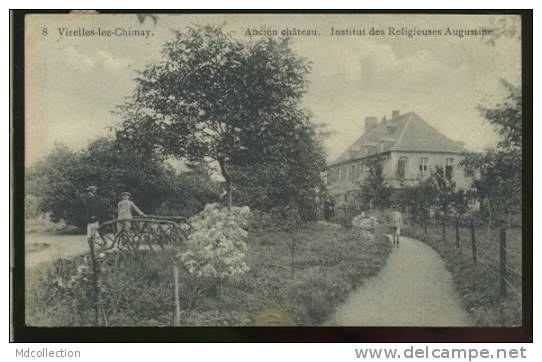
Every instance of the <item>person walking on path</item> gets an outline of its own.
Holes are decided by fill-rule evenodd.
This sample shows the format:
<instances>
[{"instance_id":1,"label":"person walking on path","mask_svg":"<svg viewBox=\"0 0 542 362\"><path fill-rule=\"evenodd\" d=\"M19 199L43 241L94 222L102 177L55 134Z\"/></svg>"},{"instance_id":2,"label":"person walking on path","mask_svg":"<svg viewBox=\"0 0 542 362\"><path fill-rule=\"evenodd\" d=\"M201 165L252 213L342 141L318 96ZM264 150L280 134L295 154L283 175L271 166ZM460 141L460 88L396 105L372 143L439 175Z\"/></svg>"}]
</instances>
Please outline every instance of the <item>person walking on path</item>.
<instances>
[{"instance_id":1,"label":"person walking on path","mask_svg":"<svg viewBox=\"0 0 542 362\"><path fill-rule=\"evenodd\" d=\"M395 247L399 248L400 236L400 230L402 223L402 216L397 206L394 206L391 213L390 218L390 222L392 229L392 235L393 243L394 247Z\"/></svg>"},{"instance_id":2,"label":"person walking on path","mask_svg":"<svg viewBox=\"0 0 542 362\"><path fill-rule=\"evenodd\" d=\"M131 194L128 192L122 192L121 195L121 200L118 204L118 214L117 219L120 220L119 225L119 234L123 230L130 230L130 219L132 219L132 209L139 215L144 217L145 215L135 204L134 202L130 200Z\"/></svg>"}]
</instances>

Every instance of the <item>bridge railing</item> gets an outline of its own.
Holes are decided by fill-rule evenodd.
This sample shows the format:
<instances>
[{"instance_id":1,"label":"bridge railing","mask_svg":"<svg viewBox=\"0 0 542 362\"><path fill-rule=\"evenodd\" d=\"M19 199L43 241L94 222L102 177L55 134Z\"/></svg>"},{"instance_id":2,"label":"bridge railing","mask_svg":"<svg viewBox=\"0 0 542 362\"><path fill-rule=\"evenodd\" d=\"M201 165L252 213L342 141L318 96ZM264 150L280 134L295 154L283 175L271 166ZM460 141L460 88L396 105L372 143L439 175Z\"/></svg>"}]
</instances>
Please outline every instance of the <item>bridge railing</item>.
<instances>
[{"instance_id":1,"label":"bridge railing","mask_svg":"<svg viewBox=\"0 0 542 362\"><path fill-rule=\"evenodd\" d=\"M179 246L187 238L191 228L186 218L175 216L146 215L145 217L135 217L131 219L115 219L107 221L101 224L98 229L98 236L95 241L96 248L102 250L110 250L116 248L120 249L137 250L141 247L147 247L152 250L155 245L163 249L167 245L175 245Z\"/></svg>"}]
</instances>

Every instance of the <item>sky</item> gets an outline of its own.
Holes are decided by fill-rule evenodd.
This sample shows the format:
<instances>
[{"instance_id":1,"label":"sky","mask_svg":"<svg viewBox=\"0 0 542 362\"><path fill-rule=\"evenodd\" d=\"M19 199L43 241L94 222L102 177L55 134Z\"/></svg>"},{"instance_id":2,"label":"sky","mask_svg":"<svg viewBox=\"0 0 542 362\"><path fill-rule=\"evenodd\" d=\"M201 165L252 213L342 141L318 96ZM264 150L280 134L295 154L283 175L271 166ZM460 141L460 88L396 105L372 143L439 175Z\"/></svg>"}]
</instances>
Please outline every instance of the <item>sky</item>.
<instances>
[{"instance_id":1,"label":"sky","mask_svg":"<svg viewBox=\"0 0 542 362\"><path fill-rule=\"evenodd\" d=\"M479 114L477 105L497 103L503 96L501 77L519 86L521 77L520 20L514 16L464 15L373 15L365 14L333 15L253 15L158 15L156 24L148 17L142 25L135 15L38 15L26 16L25 71L25 160L27 166L48 154L57 142L79 150L98 137L108 135L119 121L119 116L112 112L133 91L138 70L142 70L147 63L160 61L162 44L171 39L173 30L181 30L192 24L223 24L234 36L248 41L257 37L247 35L247 30L291 30L314 30L316 35L292 36L291 45L297 53L311 62L312 70L302 105L313 113L315 123L326 123L332 134L325 142L328 159L333 160L363 133L364 118L368 116L389 117L394 109L403 113L414 111L434 127L453 140L463 141L470 150L479 150L495 144L496 138L492 128ZM397 31L463 29L493 28L497 25L505 25L512 35L498 38L493 46L479 36L458 37L453 35L413 36L398 35ZM149 36L66 36L69 30L73 32L116 30L121 33L149 30ZM332 30L364 29L366 35L332 35ZM383 35L369 35L370 28L384 31ZM390 26L397 30L390 35Z\"/></svg>"}]
</instances>

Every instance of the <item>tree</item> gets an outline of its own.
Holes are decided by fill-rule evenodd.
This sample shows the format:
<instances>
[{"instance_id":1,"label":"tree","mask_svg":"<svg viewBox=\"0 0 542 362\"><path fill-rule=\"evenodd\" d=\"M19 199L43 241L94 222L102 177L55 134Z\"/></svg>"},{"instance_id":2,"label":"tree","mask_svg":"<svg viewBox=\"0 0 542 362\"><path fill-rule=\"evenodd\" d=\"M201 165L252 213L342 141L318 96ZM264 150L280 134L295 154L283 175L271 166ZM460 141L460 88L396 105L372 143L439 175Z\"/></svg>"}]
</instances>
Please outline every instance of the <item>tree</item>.
<instances>
[{"instance_id":1,"label":"tree","mask_svg":"<svg viewBox=\"0 0 542 362\"><path fill-rule=\"evenodd\" d=\"M310 69L306 61L295 54L289 46L288 39L262 39L252 42L243 42L235 39L219 26L187 27L186 32L176 32L174 39L165 44L162 51L164 60L158 63L149 64L136 80L136 88L130 100L119 108L123 123L118 132L119 138L144 149L154 149L164 156L194 161L213 160L217 162L227 186L230 207L232 203L233 183L232 168L239 165L254 152L260 156L259 163L266 164L268 159L283 159L287 157L288 144L299 135L297 130L304 125L306 114L299 105L306 86L306 76Z\"/></svg>"},{"instance_id":2,"label":"tree","mask_svg":"<svg viewBox=\"0 0 542 362\"><path fill-rule=\"evenodd\" d=\"M507 93L502 103L490 105L481 105L478 107L481 113L494 128L497 133L501 138L497 146L500 150L517 151L521 150L522 142L522 99L521 88L501 78L501 83Z\"/></svg>"},{"instance_id":3,"label":"tree","mask_svg":"<svg viewBox=\"0 0 542 362\"><path fill-rule=\"evenodd\" d=\"M433 205L438 209L441 216L442 234L443 241L446 241L446 223L448 215L453 204L455 189L456 191L456 185L450 177L446 177L446 174L442 166L436 166L434 170L432 170L431 175L428 180L428 183L432 186L434 198L433 201Z\"/></svg>"},{"instance_id":4,"label":"tree","mask_svg":"<svg viewBox=\"0 0 542 362\"><path fill-rule=\"evenodd\" d=\"M367 205L371 208L385 209L390 206L390 197L392 189L386 182L383 173L383 159L378 157L368 161L368 166L369 174L361 185L360 199L363 204Z\"/></svg>"},{"instance_id":5,"label":"tree","mask_svg":"<svg viewBox=\"0 0 542 362\"><path fill-rule=\"evenodd\" d=\"M173 168L149 154L145 157L136 152L132 152L108 138L101 138L89 144L87 148L81 151L73 151L62 145L57 145L49 155L30 168L27 174L27 193L38 196L40 210L50 213L52 221L57 222L62 219L68 224L83 229L86 224L83 198L87 185L97 185L102 212L101 220L116 218L116 206L120 193L127 190L132 193L139 207L147 213L152 213L162 205L179 186Z\"/></svg>"},{"instance_id":6,"label":"tree","mask_svg":"<svg viewBox=\"0 0 542 362\"><path fill-rule=\"evenodd\" d=\"M52 152L46 157L36 162L26 173L26 187L25 194L34 195L38 198L39 209L43 212L48 212L52 221L57 222L61 220L65 220L67 224L75 225L82 228L84 223L83 217L84 211L76 212L80 207L80 199L77 195L89 185L81 185L79 179L82 172L82 165L79 161L81 156L80 153L76 152L61 144L56 144Z\"/></svg>"},{"instance_id":7,"label":"tree","mask_svg":"<svg viewBox=\"0 0 542 362\"><path fill-rule=\"evenodd\" d=\"M221 187L219 183L211 179L209 175L210 171L206 163L201 163L197 164L187 164L188 169L177 174L174 178L172 186L167 198L156 211L157 214L166 215L174 215L190 217L204 209L206 204L219 202L220 198Z\"/></svg>"},{"instance_id":8,"label":"tree","mask_svg":"<svg viewBox=\"0 0 542 362\"><path fill-rule=\"evenodd\" d=\"M460 245L460 232L461 220L464 215L468 213L471 208L472 194L471 190L462 189L458 189L451 195L452 203L452 208L454 212L456 219L455 228L456 226L456 245L459 249Z\"/></svg>"},{"instance_id":9,"label":"tree","mask_svg":"<svg viewBox=\"0 0 542 362\"><path fill-rule=\"evenodd\" d=\"M300 125L295 129L294 137L281 143L277 152L281 157L267 157L261 149L251 153L251 158L242 160L243 167L238 166L234 167L235 173L233 178L241 188L238 192L243 198L256 207L268 211L274 208L280 208L295 204L303 221L312 221L317 219L320 205L325 193L325 188L321 173L325 165L325 156L322 145L322 140L319 134L319 127L311 124L307 119L305 124Z\"/></svg>"},{"instance_id":10,"label":"tree","mask_svg":"<svg viewBox=\"0 0 542 362\"><path fill-rule=\"evenodd\" d=\"M482 152L467 154L461 166L477 176L474 182L473 187L480 202L487 205L489 225L494 217L502 222L509 221L511 215L521 211L522 184L522 110L521 91L519 87L514 86L503 80L502 83L507 92L504 101L499 104L479 106L481 113L494 127L500 138L496 147L488 149Z\"/></svg>"}]
</instances>

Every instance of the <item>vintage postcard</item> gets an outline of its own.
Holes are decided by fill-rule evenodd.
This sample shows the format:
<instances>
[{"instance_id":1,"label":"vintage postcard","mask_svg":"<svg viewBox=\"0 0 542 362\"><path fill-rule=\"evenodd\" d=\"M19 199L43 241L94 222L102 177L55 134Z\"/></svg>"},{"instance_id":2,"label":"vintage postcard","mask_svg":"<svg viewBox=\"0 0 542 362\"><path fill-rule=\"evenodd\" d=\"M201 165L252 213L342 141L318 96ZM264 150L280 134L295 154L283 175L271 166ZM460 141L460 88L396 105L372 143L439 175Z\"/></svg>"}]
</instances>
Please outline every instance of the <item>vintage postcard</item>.
<instances>
[{"instance_id":1,"label":"vintage postcard","mask_svg":"<svg viewBox=\"0 0 542 362\"><path fill-rule=\"evenodd\" d=\"M524 326L525 263L533 260L524 238L522 159L524 118L522 82L522 15L514 14L225 13L182 14L160 13L107 14L85 11L60 14L25 14L24 30L24 324L30 327L186 327L198 326L399 327L520 327Z\"/></svg>"}]
</instances>

